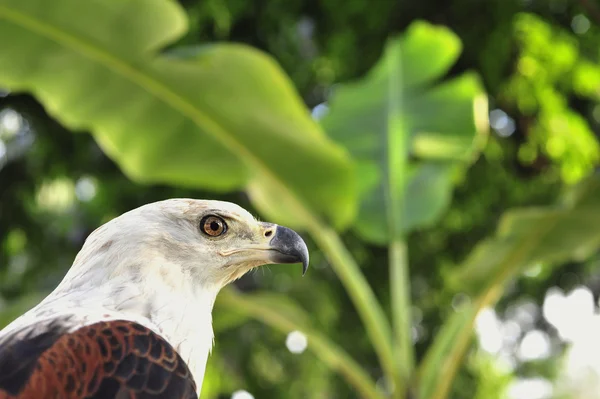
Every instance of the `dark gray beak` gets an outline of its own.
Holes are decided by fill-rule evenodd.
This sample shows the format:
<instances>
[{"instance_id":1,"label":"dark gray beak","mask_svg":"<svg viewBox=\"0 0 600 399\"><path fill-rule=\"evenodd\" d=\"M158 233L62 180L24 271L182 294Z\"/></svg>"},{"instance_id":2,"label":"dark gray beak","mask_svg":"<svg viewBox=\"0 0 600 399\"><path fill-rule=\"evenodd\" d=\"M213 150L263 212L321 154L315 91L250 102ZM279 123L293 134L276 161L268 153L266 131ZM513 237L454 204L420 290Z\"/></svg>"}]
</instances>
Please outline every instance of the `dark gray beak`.
<instances>
[{"instance_id":1,"label":"dark gray beak","mask_svg":"<svg viewBox=\"0 0 600 399\"><path fill-rule=\"evenodd\" d=\"M303 276L306 272L309 264L309 255L307 247L302 238L294 231L288 228L281 226L277 226L275 236L270 240L269 244L271 247L271 261L274 263L302 263L303 267Z\"/></svg>"}]
</instances>

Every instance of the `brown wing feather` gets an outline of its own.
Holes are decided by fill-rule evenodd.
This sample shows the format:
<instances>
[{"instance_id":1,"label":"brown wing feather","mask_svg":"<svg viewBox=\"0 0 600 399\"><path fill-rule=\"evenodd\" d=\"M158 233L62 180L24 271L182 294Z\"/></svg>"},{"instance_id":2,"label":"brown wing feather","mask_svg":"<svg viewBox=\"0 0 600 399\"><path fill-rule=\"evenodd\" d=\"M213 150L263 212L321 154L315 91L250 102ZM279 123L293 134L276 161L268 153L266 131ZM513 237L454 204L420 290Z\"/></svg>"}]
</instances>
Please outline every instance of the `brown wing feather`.
<instances>
[{"instance_id":1,"label":"brown wing feather","mask_svg":"<svg viewBox=\"0 0 600 399\"><path fill-rule=\"evenodd\" d=\"M15 354L25 353L23 348L10 346L27 345L34 346L35 342L26 342L36 337L30 337L26 340L4 343L0 350L0 369L9 370L11 360L16 363L13 368L20 371L14 373L11 379L4 382L0 378L0 399L38 399L53 398L76 399L86 398L95 399L113 398L134 399L158 398L188 399L197 398L196 387L188 368L182 359L166 341L147 328L139 324L123 320L96 323L79 329L71 333L61 334L48 346L32 356L37 356L37 360L18 358ZM20 367L19 362L29 360L30 367ZM9 354L2 359L3 353Z\"/></svg>"}]
</instances>

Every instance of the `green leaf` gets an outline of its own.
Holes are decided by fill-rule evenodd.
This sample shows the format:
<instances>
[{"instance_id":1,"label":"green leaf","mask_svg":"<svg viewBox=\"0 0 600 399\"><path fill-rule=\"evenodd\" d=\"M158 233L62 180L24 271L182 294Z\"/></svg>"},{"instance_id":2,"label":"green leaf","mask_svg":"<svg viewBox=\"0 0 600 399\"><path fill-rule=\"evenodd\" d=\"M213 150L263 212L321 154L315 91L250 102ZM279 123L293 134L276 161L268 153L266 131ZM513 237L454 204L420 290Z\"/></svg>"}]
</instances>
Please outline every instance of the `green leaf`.
<instances>
[{"instance_id":1,"label":"green leaf","mask_svg":"<svg viewBox=\"0 0 600 399\"><path fill-rule=\"evenodd\" d=\"M298 330L307 337L308 347L316 356L333 370L338 372L348 383L354 387L361 397L378 399L382 398L381 394L376 390L374 382L365 370L341 348L333 342L325 335L317 331L310 323L311 317L307 314L290 299L281 295L273 294L239 294L234 289L226 288L218 296L215 307L223 312L231 312L254 318L286 334Z\"/></svg>"},{"instance_id":2,"label":"green leaf","mask_svg":"<svg viewBox=\"0 0 600 399\"><path fill-rule=\"evenodd\" d=\"M484 240L475 247L462 266L450 278L457 290L471 295L474 299L447 320L428 351L419 370L421 399L446 399L455 375L469 346L477 313L484 307L491 306L501 297L505 284L535 263L558 264L575 259L585 259L600 249L600 176L596 175L571 188L556 206L509 210L502 218L495 237Z\"/></svg>"},{"instance_id":3,"label":"green leaf","mask_svg":"<svg viewBox=\"0 0 600 399\"><path fill-rule=\"evenodd\" d=\"M452 176L453 166L440 163L425 163L417 167L408 166L407 174L406 201L402 225L407 226L428 225L434 223L439 216L439 212L430 212L434 209L443 210L451 200L451 194L453 186ZM373 238L374 241L383 243L388 240L388 234L382 227L380 223L365 223L360 226L363 236ZM361 220L380 220L377 216L381 211L380 206L381 197L369 197L363 202L361 218L369 218Z\"/></svg>"},{"instance_id":4,"label":"green leaf","mask_svg":"<svg viewBox=\"0 0 600 399\"><path fill-rule=\"evenodd\" d=\"M438 386L439 380L444 370L452 367L457 361L460 365L460 360L454 358L454 350L457 345L456 340L463 329L468 325L472 325L477 314L474 306L469 304L459 308L459 311L454 312L442 326L434 338L434 342L428 349L417 371L416 384L417 388L416 390L418 399L426 399L431 398L435 390ZM471 341L466 341L467 345Z\"/></svg>"},{"instance_id":5,"label":"green leaf","mask_svg":"<svg viewBox=\"0 0 600 399\"><path fill-rule=\"evenodd\" d=\"M344 150L331 142L313 120L285 73L267 54L243 45L223 44L163 51L163 47L181 37L187 29L187 21L183 11L173 0L97 0L91 1L55 0L50 10L47 4L38 0L0 0L0 36L6 38L0 50L0 85L14 91L23 90L32 92L56 118L72 129L90 130L102 148L133 179L143 182L158 182L217 190L232 190L248 186L257 208L271 220L302 228L306 220L301 210L328 216L338 227L352 221L355 205L354 173L351 162Z\"/></svg>"},{"instance_id":6,"label":"green leaf","mask_svg":"<svg viewBox=\"0 0 600 399\"><path fill-rule=\"evenodd\" d=\"M600 177L594 176L572 188L558 205L551 207L536 207L511 210L504 214L500 221L496 236L483 241L476 246L459 270L455 271L451 277L455 287L465 293L478 296L498 284L502 284L535 263L557 264L571 260L581 260L586 258L600 247Z\"/></svg>"},{"instance_id":7,"label":"green leaf","mask_svg":"<svg viewBox=\"0 0 600 399\"><path fill-rule=\"evenodd\" d=\"M461 45L458 37L446 28L434 26L424 22L415 22L403 36L389 41L383 57L364 79L337 87L329 104L329 111L323 119L322 124L329 135L348 149L358 161L363 197L355 229L366 240L383 245L390 241L390 231L406 232L417 227L431 225L448 205L452 187L452 172L455 165L471 161L481 148L487 134L487 102L481 85L476 75L468 73L440 84L435 84L449 69L458 57ZM404 165L409 156L415 158L414 162Z\"/></svg>"}]
</instances>

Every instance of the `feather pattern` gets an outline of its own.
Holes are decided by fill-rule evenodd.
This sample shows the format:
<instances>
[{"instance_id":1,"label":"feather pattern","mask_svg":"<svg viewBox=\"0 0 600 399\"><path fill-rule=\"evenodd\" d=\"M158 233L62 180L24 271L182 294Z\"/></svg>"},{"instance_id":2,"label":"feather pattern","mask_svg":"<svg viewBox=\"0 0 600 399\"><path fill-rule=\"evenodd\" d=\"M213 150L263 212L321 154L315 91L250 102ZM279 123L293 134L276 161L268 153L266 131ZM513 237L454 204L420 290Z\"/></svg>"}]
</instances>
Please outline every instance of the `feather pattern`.
<instances>
[{"instance_id":1,"label":"feather pattern","mask_svg":"<svg viewBox=\"0 0 600 399\"><path fill-rule=\"evenodd\" d=\"M0 399L80 399L85 398L150 399L196 399L201 389L207 360L213 344L212 309L219 290L248 271L263 264L300 262L308 266L308 250L301 237L288 228L258 221L247 211L233 203L188 199L171 199L142 206L113 219L97 229L89 236L61 283L40 303L0 331ZM228 227L218 237L209 233L202 222L207 216Z\"/></svg>"},{"instance_id":2,"label":"feather pattern","mask_svg":"<svg viewBox=\"0 0 600 399\"><path fill-rule=\"evenodd\" d=\"M169 343L151 330L135 322L123 320L103 321L82 327L72 332L65 332L61 320L57 319L43 330L37 329L11 340L10 336L5 339L0 347L0 399L62 398L67 399L94 398L144 399L157 398L191 399L197 398L196 385L186 364Z\"/></svg>"}]
</instances>

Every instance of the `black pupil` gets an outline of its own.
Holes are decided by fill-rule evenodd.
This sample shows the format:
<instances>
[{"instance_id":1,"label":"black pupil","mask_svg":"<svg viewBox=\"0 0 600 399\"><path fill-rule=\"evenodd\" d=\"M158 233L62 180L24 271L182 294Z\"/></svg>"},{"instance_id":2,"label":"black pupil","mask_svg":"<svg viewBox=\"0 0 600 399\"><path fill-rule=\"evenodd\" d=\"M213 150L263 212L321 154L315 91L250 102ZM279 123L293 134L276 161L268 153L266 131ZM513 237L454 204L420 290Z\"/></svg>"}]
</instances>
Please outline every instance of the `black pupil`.
<instances>
[{"instance_id":1,"label":"black pupil","mask_svg":"<svg viewBox=\"0 0 600 399\"><path fill-rule=\"evenodd\" d=\"M210 224L210 229L214 231L218 231L220 227L220 224L216 221L212 221Z\"/></svg>"}]
</instances>

